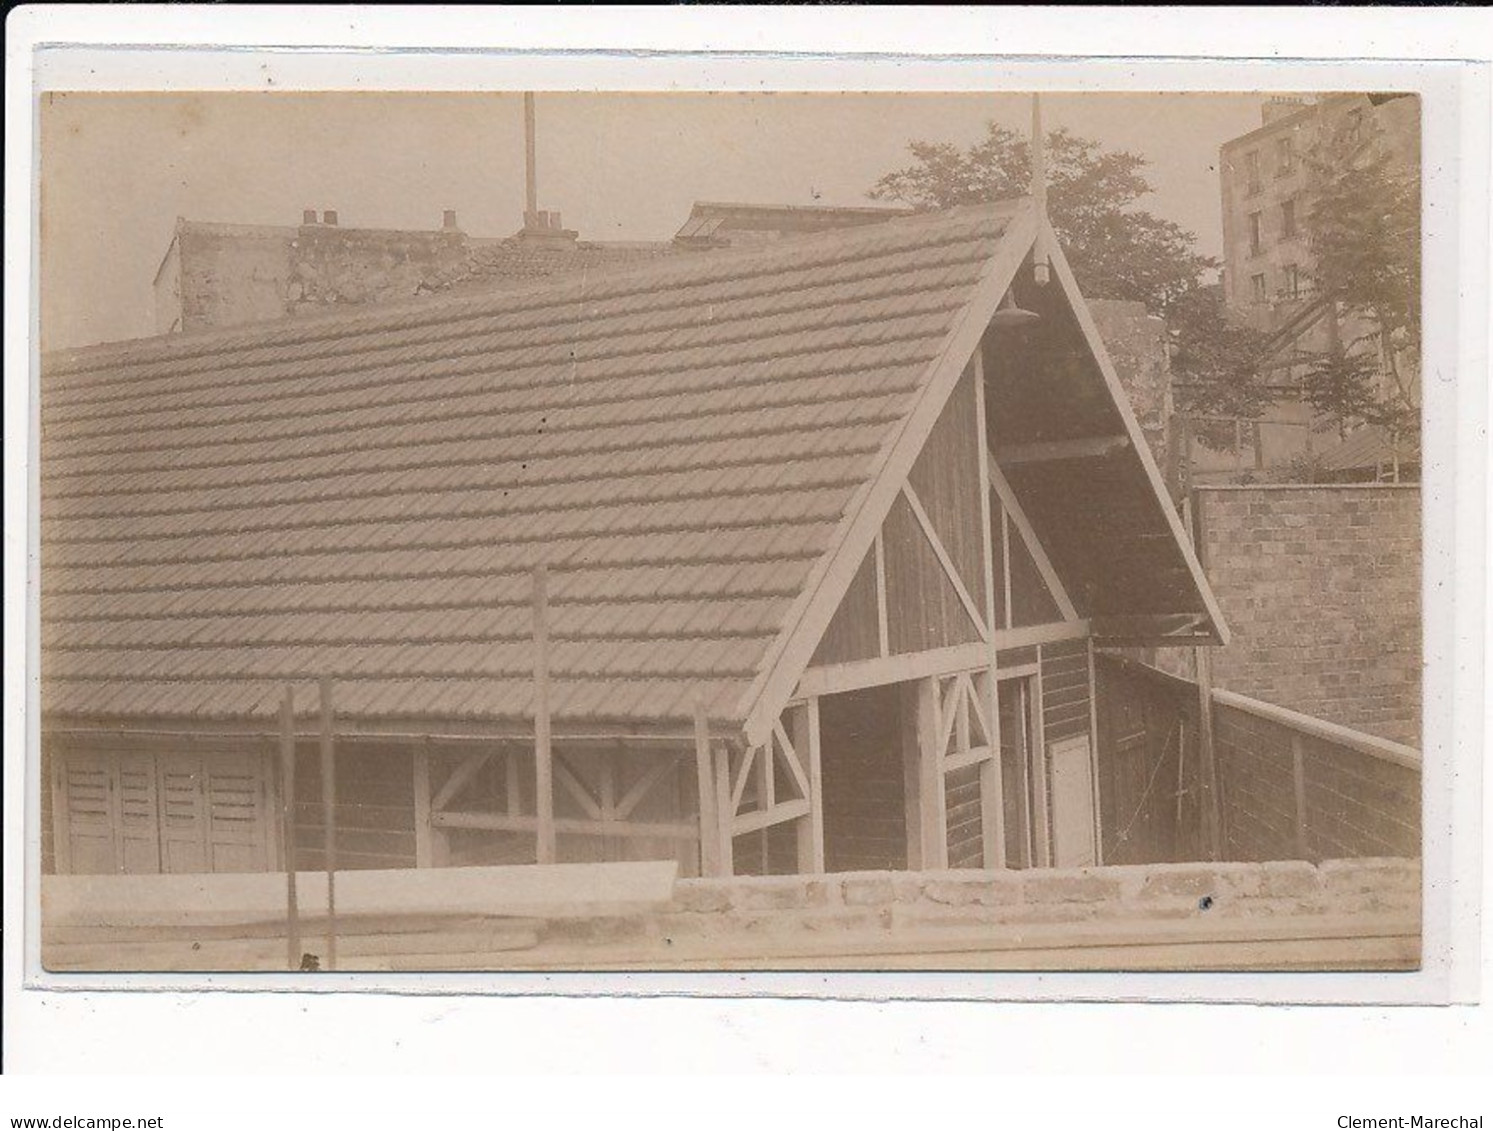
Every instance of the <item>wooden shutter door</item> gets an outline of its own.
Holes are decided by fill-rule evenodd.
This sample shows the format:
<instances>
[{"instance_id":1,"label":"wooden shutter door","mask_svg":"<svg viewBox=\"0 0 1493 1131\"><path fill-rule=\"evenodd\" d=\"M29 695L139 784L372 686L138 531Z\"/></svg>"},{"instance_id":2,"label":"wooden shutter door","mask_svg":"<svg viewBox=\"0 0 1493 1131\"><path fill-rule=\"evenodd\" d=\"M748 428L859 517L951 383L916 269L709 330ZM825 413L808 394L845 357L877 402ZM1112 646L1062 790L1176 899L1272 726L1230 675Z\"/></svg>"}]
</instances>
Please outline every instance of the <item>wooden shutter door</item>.
<instances>
[{"instance_id":1,"label":"wooden shutter door","mask_svg":"<svg viewBox=\"0 0 1493 1131\"><path fill-rule=\"evenodd\" d=\"M209 847L212 872L244 872L263 871L269 866L270 832L262 759L258 753L209 755L204 761L207 769L207 805L209 816Z\"/></svg>"},{"instance_id":2,"label":"wooden shutter door","mask_svg":"<svg viewBox=\"0 0 1493 1131\"><path fill-rule=\"evenodd\" d=\"M164 754L159 759L160 805L161 870L170 874L210 871L207 841L207 817L203 786L202 757L194 755Z\"/></svg>"},{"instance_id":3,"label":"wooden shutter door","mask_svg":"<svg viewBox=\"0 0 1493 1131\"><path fill-rule=\"evenodd\" d=\"M158 873L161 869L160 821L159 817L156 760L152 753L122 753L114 758L119 853L118 866L120 871L133 874Z\"/></svg>"},{"instance_id":4,"label":"wooden shutter door","mask_svg":"<svg viewBox=\"0 0 1493 1131\"><path fill-rule=\"evenodd\" d=\"M67 752L58 754L55 760L57 779L54 801L55 832L59 871L82 874L114 873L117 869L113 784L109 760L101 756Z\"/></svg>"}]
</instances>

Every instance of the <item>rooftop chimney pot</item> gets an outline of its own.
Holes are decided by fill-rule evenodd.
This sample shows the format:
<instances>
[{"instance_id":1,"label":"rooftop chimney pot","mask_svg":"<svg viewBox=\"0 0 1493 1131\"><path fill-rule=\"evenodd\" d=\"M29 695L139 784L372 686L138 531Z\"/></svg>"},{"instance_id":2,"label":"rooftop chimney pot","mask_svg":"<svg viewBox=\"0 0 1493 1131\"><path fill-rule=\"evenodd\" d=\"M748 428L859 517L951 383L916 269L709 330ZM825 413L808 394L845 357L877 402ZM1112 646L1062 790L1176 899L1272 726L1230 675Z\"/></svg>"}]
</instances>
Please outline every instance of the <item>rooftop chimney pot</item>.
<instances>
[{"instance_id":1,"label":"rooftop chimney pot","mask_svg":"<svg viewBox=\"0 0 1493 1131\"><path fill-rule=\"evenodd\" d=\"M338 226L338 214L336 210L327 210L323 212L323 224L330 226Z\"/></svg>"},{"instance_id":2,"label":"rooftop chimney pot","mask_svg":"<svg viewBox=\"0 0 1493 1131\"><path fill-rule=\"evenodd\" d=\"M458 228L457 213L455 210L448 209L443 211L442 228L448 230L454 230Z\"/></svg>"},{"instance_id":3,"label":"rooftop chimney pot","mask_svg":"<svg viewBox=\"0 0 1493 1131\"><path fill-rule=\"evenodd\" d=\"M317 212L313 209L304 209L302 221L303 225L313 225L317 223Z\"/></svg>"}]
</instances>

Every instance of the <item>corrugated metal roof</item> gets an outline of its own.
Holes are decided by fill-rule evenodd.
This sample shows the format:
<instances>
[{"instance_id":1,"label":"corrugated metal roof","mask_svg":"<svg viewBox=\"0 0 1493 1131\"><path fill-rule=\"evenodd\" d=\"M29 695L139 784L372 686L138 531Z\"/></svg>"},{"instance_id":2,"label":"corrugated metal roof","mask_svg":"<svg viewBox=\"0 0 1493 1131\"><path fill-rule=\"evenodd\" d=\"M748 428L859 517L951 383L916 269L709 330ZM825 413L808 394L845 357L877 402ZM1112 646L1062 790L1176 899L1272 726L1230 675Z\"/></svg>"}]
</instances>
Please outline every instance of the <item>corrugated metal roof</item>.
<instances>
[{"instance_id":1,"label":"corrugated metal roof","mask_svg":"<svg viewBox=\"0 0 1493 1131\"><path fill-rule=\"evenodd\" d=\"M557 723L685 715L698 694L715 720L730 721L815 562L829 550L846 509L916 396L1003 237L1011 205L955 211L819 235L758 251L717 253L498 293L76 351L47 358L43 378L43 707L49 714L229 718L273 713L282 681L335 677L344 716L523 721L532 713L530 570L547 564Z\"/></svg>"}]
</instances>

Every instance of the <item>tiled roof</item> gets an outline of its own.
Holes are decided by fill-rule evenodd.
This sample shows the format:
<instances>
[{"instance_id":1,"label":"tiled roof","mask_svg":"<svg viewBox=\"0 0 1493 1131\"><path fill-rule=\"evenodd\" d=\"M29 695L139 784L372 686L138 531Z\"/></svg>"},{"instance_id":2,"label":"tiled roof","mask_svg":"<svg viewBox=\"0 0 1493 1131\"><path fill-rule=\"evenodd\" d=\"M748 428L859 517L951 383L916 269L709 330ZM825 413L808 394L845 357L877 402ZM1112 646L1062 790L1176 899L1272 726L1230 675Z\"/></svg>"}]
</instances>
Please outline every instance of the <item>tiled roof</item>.
<instances>
[{"instance_id":1,"label":"tiled roof","mask_svg":"<svg viewBox=\"0 0 1493 1131\"><path fill-rule=\"evenodd\" d=\"M1386 429L1377 425L1365 425L1337 444L1323 451L1320 458L1322 467L1331 471L1349 471L1375 468L1380 465L1392 463L1396 456L1395 445ZM1402 441L1398 453L1399 460L1407 463L1419 460L1418 444Z\"/></svg>"},{"instance_id":2,"label":"tiled roof","mask_svg":"<svg viewBox=\"0 0 1493 1131\"><path fill-rule=\"evenodd\" d=\"M698 694L714 720L730 722L816 561L830 549L843 516L930 373L1014 213L1009 205L955 211L803 238L768 250L720 252L502 292L75 351L45 360L42 403L43 709L51 716L229 718L272 714L282 680L300 681L298 707L312 708L315 677L335 677L340 716L524 721L532 716L531 568L548 565L556 725L687 718Z\"/></svg>"}]
</instances>

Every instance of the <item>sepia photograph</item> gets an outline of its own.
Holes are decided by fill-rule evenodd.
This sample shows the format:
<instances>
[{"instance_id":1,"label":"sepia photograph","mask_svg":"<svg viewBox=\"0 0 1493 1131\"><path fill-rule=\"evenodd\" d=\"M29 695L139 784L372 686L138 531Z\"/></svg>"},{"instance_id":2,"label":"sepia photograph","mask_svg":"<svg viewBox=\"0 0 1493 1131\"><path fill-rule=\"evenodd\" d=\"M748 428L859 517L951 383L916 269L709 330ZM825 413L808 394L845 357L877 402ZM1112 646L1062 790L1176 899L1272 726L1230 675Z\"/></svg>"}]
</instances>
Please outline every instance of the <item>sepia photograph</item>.
<instances>
[{"instance_id":1,"label":"sepia photograph","mask_svg":"<svg viewBox=\"0 0 1493 1131\"><path fill-rule=\"evenodd\" d=\"M526 972L903 971L1418 971L1422 966L1422 102L1414 87L1221 91L46 91L36 105L39 212L39 749L35 751L40 962L45 974Z\"/></svg>"}]
</instances>

